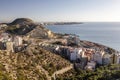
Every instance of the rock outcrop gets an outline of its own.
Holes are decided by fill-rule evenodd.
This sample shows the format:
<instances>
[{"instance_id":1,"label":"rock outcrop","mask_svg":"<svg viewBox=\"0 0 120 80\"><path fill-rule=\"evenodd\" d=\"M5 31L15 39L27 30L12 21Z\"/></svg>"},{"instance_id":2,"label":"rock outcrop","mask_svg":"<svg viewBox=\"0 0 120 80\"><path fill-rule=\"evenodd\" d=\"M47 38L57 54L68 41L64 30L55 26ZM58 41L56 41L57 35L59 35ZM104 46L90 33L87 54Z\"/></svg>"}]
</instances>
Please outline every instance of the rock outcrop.
<instances>
[{"instance_id":1,"label":"rock outcrop","mask_svg":"<svg viewBox=\"0 0 120 80\"><path fill-rule=\"evenodd\" d=\"M34 23L31 19L25 18L19 18L13 21L14 22L9 23L7 28L6 31L7 32L11 34L22 35L24 35L32 30L33 30L33 27L34 29L36 25Z\"/></svg>"},{"instance_id":2,"label":"rock outcrop","mask_svg":"<svg viewBox=\"0 0 120 80\"><path fill-rule=\"evenodd\" d=\"M22 25L27 25L25 24L30 25L35 23L30 19L28 18L19 18L17 19L16 19L8 25L19 25L17 24Z\"/></svg>"},{"instance_id":3,"label":"rock outcrop","mask_svg":"<svg viewBox=\"0 0 120 80\"><path fill-rule=\"evenodd\" d=\"M28 33L27 34L29 37L34 38L54 38L54 36L55 34L51 31L42 26L38 25L40 26L37 26L32 30Z\"/></svg>"},{"instance_id":4,"label":"rock outcrop","mask_svg":"<svg viewBox=\"0 0 120 80\"><path fill-rule=\"evenodd\" d=\"M9 24L8 25L8 29L7 27L6 32L7 32L11 34L21 35L25 35L26 37L26 35L32 38L53 38L55 34L51 31L50 30L45 28L45 27L42 26L44 25L38 25L34 23L31 19L25 18L19 18L15 20L11 23Z\"/></svg>"}]
</instances>

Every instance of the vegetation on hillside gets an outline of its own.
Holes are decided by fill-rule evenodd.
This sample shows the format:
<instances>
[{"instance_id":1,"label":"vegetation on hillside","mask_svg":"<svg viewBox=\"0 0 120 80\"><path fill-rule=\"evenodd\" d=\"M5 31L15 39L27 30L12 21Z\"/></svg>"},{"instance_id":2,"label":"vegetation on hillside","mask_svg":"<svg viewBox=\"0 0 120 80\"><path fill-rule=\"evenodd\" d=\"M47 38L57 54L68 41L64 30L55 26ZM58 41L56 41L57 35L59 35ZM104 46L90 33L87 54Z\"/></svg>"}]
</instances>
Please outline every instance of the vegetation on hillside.
<instances>
[{"instance_id":1,"label":"vegetation on hillside","mask_svg":"<svg viewBox=\"0 0 120 80\"><path fill-rule=\"evenodd\" d=\"M40 48L37 46L30 46L32 47L28 47L28 49L26 51L18 53L8 53L5 51L0 51L0 80L12 80L10 79L15 80L39 80L39 79L43 80L47 80L47 78L44 71L43 70L43 69L47 71L48 73L48 75L52 75L56 70L62 69L62 68L67 66L71 64L66 60L55 54L49 52L45 50Z\"/></svg>"},{"instance_id":2,"label":"vegetation on hillside","mask_svg":"<svg viewBox=\"0 0 120 80\"><path fill-rule=\"evenodd\" d=\"M79 69L80 70L76 69L78 70L72 69L69 71L63 74L59 75L57 75L57 80L113 80L120 79L120 64L112 64L110 65L102 66L98 68L94 71L83 70Z\"/></svg>"},{"instance_id":3,"label":"vegetation on hillside","mask_svg":"<svg viewBox=\"0 0 120 80\"><path fill-rule=\"evenodd\" d=\"M33 47L32 45L30 49L29 47L29 50L26 51L31 51L28 53L31 53L32 50L33 53L31 54L36 55L36 58L34 59L35 63L36 63L40 64L43 68L49 72L49 75L51 75L56 71L68 66L69 64L70 66L70 62L64 59L58 55L55 54L48 51L44 50L37 46Z\"/></svg>"}]
</instances>

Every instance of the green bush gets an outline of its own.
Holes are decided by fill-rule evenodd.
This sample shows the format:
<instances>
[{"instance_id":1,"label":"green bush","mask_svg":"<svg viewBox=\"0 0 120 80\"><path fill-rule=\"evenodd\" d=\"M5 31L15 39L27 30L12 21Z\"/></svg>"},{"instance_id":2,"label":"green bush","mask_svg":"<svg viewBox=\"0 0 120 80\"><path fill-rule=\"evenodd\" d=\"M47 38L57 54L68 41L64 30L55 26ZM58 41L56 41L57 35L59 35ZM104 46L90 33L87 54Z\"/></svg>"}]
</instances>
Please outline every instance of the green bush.
<instances>
[{"instance_id":1,"label":"green bush","mask_svg":"<svg viewBox=\"0 0 120 80\"><path fill-rule=\"evenodd\" d=\"M58 80L62 79L65 80L113 80L120 79L120 64L110 64L112 65L102 66L101 66L94 71L88 71L79 69L75 70L73 70L73 69L61 75L59 75L57 76ZM69 79L66 79L67 78Z\"/></svg>"}]
</instances>

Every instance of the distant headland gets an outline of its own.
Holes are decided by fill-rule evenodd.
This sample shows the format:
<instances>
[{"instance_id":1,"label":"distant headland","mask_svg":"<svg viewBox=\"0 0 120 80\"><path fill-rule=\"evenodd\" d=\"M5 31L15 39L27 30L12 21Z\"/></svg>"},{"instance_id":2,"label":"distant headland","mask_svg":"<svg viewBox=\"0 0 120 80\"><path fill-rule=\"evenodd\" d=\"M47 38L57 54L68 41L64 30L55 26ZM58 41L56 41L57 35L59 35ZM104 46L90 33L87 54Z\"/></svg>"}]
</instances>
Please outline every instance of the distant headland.
<instances>
[{"instance_id":1,"label":"distant headland","mask_svg":"<svg viewBox=\"0 0 120 80\"><path fill-rule=\"evenodd\" d=\"M70 25L79 24L83 24L83 22L45 22L42 24L47 25Z\"/></svg>"}]
</instances>

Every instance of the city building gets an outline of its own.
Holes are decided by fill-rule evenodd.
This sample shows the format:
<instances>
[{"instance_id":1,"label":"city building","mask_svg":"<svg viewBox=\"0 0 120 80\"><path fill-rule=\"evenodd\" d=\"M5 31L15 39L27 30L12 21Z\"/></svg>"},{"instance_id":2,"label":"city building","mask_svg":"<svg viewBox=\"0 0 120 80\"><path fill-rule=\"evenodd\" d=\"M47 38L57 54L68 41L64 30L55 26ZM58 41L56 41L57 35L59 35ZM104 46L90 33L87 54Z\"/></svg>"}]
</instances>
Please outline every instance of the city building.
<instances>
[{"instance_id":1,"label":"city building","mask_svg":"<svg viewBox=\"0 0 120 80\"><path fill-rule=\"evenodd\" d=\"M96 62L95 61L91 61L86 63L88 64L85 66L85 69L90 70L95 70L96 64Z\"/></svg>"},{"instance_id":2,"label":"city building","mask_svg":"<svg viewBox=\"0 0 120 80\"><path fill-rule=\"evenodd\" d=\"M103 65L106 65L111 63L111 55L109 53L105 53L103 56Z\"/></svg>"},{"instance_id":3,"label":"city building","mask_svg":"<svg viewBox=\"0 0 120 80\"><path fill-rule=\"evenodd\" d=\"M3 42L8 42L6 41L10 40L10 35L7 33L1 33L0 36L0 41Z\"/></svg>"},{"instance_id":4,"label":"city building","mask_svg":"<svg viewBox=\"0 0 120 80\"><path fill-rule=\"evenodd\" d=\"M80 43L80 40L78 36L74 35L70 35L68 36L64 36L65 41L64 39L63 43L65 43L67 45L72 45L70 46L77 45Z\"/></svg>"},{"instance_id":5,"label":"city building","mask_svg":"<svg viewBox=\"0 0 120 80\"><path fill-rule=\"evenodd\" d=\"M92 56L94 53L93 49L86 48L85 50L84 48L84 56L88 58L88 61L91 61L92 57Z\"/></svg>"},{"instance_id":6,"label":"city building","mask_svg":"<svg viewBox=\"0 0 120 80\"><path fill-rule=\"evenodd\" d=\"M77 59L80 59L81 57L82 52L82 48L78 48L77 51Z\"/></svg>"},{"instance_id":7,"label":"city building","mask_svg":"<svg viewBox=\"0 0 120 80\"><path fill-rule=\"evenodd\" d=\"M6 43L6 50L9 52L14 52L13 43L14 42L9 41L7 42Z\"/></svg>"},{"instance_id":8,"label":"city building","mask_svg":"<svg viewBox=\"0 0 120 80\"><path fill-rule=\"evenodd\" d=\"M81 59L81 56L84 55L84 51L83 53L82 48L72 48L68 49L71 50L69 52L70 56L70 60L73 61L78 60L76 59Z\"/></svg>"},{"instance_id":9,"label":"city building","mask_svg":"<svg viewBox=\"0 0 120 80\"><path fill-rule=\"evenodd\" d=\"M116 56L116 63L119 64L120 64L120 54L119 52Z\"/></svg>"},{"instance_id":10,"label":"city building","mask_svg":"<svg viewBox=\"0 0 120 80\"><path fill-rule=\"evenodd\" d=\"M18 46L22 45L23 41L22 37L18 36L15 36L14 39L14 46Z\"/></svg>"},{"instance_id":11,"label":"city building","mask_svg":"<svg viewBox=\"0 0 120 80\"><path fill-rule=\"evenodd\" d=\"M77 58L77 49L71 48L70 51L70 59L71 61L75 61Z\"/></svg>"},{"instance_id":12,"label":"city building","mask_svg":"<svg viewBox=\"0 0 120 80\"><path fill-rule=\"evenodd\" d=\"M98 64L102 64L102 58L104 54L104 51L98 51L94 53L93 56L92 60L97 62Z\"/></svg>"}]
</instances>

